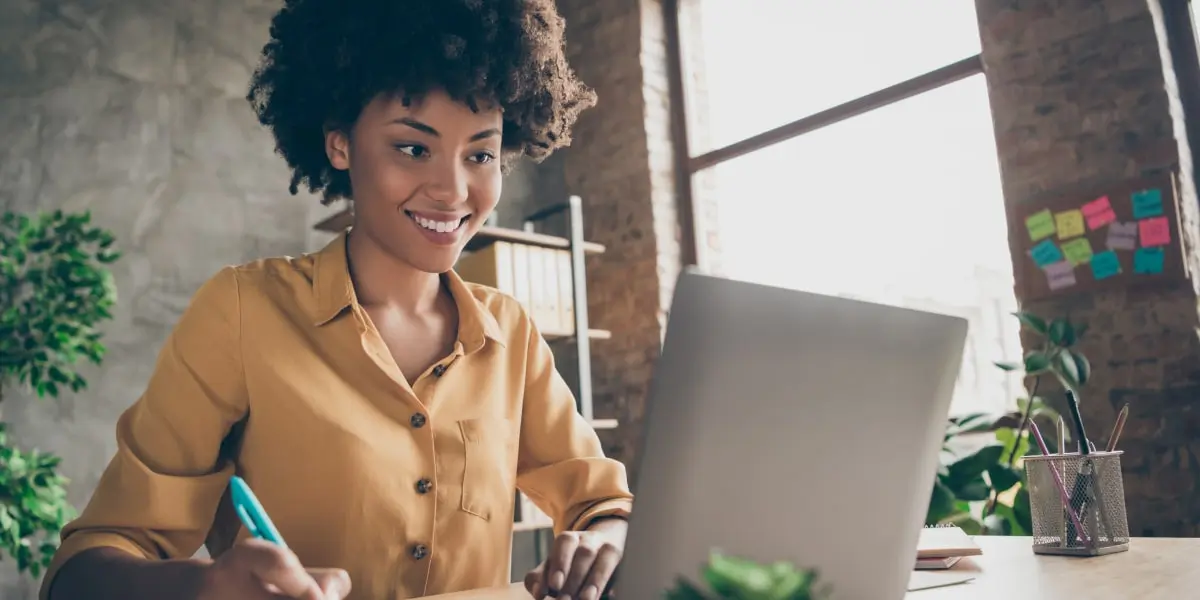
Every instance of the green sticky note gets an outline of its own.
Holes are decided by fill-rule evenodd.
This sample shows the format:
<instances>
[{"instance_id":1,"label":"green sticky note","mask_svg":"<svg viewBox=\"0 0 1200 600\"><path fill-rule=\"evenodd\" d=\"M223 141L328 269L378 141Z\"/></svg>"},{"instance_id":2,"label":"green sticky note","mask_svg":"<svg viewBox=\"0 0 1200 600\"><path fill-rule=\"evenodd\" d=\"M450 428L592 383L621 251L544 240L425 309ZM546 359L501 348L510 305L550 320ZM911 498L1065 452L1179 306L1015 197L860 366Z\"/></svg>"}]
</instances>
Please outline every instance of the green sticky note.
<instances>
[{"instance_id":1,"label":"green sticky note","mask_svg":"<svg viewBox=\"0 0 1200 600\"><path fill-rule=\"evenodd\" d=\"M1164 250L1160 247L1154 248L1140 248L1135 251L1134 258L1134 272L1140 274L1159 274L1163 272L1164 262Z\"/></svg>"},{"instance_id":2,"label":"green sticky note","mask_svg":"<svg viewBox=\"0 0 1200 600\"><path fill-rule=\"evenodd\" d=\"M1119 258L1115 251L1107 250L1096 254L1091 259L1091 266L1094 279L1099 281L1116 275L1122 272Z\"/></svg>"},{"instance_id":3,"label":"green sticky note","mask_svg":"<svg viewBox=\"0 0 1200 600\"><path fill-rule=\"evenodd\" d=\"M1151 189L1136 192L1132 194L1131 198L1133 213L1135 219L1141 219L1149 217L1159 216L1163 214L1162 195L1160 189Z\"/></svg>"},{"instance_id":4,"label":"green sticky note","mask_svg":"<svg viewBox=\"0 0 1200 600\"><path fill-rule=\"evenodd\" d=\"M1062 244L1062 252L1073 266L1088 263L1093 257L1093 250L1087 238L1082 237L1073 239Z\"/></svg>"},{"instance_id":5,"label":"green sticky note","mask_svg":"<svg viewBox=\"0 0 1200 600\"><path fill-rule=\"evenodd\" d=\"M1056 231L1054 217L1049 209L1045 209L1026 218L1025 223L1032 241L1036 242L1054 235Z\"/></svg>"}]
</instances>

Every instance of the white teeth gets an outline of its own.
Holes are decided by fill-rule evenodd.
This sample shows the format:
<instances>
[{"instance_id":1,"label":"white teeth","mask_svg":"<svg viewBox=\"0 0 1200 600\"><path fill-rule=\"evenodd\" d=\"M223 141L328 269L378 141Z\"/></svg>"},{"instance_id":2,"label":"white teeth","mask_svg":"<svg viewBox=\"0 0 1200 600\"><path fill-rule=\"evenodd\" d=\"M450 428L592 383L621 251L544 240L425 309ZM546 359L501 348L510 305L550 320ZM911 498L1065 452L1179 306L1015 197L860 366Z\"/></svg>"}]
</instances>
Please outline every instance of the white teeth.
<instances>
[{"instance_id":1,"label":"white teeth","mask_svg":"<svg viewBox=\"0 0 1200 600\"><path fill-rule=\"evenodd\" d=\"M464 220L462 219L455 221L444 222L431 220L415 215L410 215L412 219L424 228L434 231L442 233L455 231L461 225Z\"/></svg>"}]
</instances>

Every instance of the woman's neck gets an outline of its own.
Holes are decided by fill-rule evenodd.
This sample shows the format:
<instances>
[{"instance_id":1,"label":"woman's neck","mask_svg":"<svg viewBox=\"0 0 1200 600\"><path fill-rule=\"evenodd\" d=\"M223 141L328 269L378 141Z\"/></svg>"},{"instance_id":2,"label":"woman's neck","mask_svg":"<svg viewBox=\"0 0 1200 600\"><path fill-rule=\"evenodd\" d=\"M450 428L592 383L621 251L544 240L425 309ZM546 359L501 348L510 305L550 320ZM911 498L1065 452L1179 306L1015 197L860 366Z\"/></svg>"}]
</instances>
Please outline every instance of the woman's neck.
<instances>
[{"instance_id":1,"label":"woman's neck","mask_svg":"<svg viewBox=\"0 0 1200 600\"><path fill-rule=\"evenodd\" d=\"M365 307L384 306L397 309L409 314L419 314L434 310L441 292L440 275L433 273L424 272L389 254L364 232L357 233L352 229L348 236L347 249L347 259L355 292L359 303Z\"/></svg>"}]
</instances>

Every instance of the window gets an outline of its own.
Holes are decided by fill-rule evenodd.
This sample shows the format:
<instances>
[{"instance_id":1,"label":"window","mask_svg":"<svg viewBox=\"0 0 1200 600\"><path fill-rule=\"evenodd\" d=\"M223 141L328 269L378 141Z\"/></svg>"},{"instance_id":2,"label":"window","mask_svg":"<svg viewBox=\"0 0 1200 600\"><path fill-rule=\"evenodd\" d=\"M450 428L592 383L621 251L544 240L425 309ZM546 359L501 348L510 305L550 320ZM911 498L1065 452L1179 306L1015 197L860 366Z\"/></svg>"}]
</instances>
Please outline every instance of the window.
<instances>
[{"instance_id":1,"label":"window","mask_svg":"<svg viewBox=\"0 0 1200 600\"><path fill-rule=\"evenodd\" d=\"M959 315L970 321L968 346L952 409L954 413L1010 410L1022 389L1020 378L1000 371L991 362L1020 357L1007 230L992 121L984 76L980 73L694 172L692 192L716 207L713 216L720 240L720 269L731 276L780 286ZM859 0L819 4L829 12L818 11L810 0L764 0L751 12L733 0L696 0L702 32L697 36L684 29L684 43L704 40L702 87L693 71L690 105L702 108L689 125L705 143L693 144L692 155L720 152L721 147L959 60L980 50L973 3L945 0L882 3ZM769 78L745 66L765 56L781 65Z\"/></svg>"},{"instance_id":2,"label":"window","mask_svg":"<svg viewBox=\"0 0 1200 600\"><path fill-rule=\"evenodd\" d=\"M724 146L761 132L848 101L980 52L980 44L973 2L961 0L907 0L901 3L876 0L717 0L690 0L691 19L684 43L696 44L688 50L707 82L707 122L704 126L710 147L694 146L693 154Z\"/></svg>"}]
</instances>

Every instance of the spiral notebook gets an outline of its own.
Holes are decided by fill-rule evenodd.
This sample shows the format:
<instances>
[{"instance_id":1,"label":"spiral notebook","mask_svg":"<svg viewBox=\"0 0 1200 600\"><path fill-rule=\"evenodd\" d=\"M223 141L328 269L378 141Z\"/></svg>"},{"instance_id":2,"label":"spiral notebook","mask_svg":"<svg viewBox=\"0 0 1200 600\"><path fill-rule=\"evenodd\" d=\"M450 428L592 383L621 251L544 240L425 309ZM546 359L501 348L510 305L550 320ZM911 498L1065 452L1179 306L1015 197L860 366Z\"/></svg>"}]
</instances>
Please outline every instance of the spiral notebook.
<instances>
[{"instance_id":1,"label":"spiral notebook","mask_svg":"<svg viewBox=\"0 0 1200 600\"><path fill-rule=\"evenodd\" d=\"M981 555L982 551L972 538L963 531L960 527L952 525L928 526L921 530L918 546L917 558L915 568L919 570L930 569L947 569L953 567L962 557Z\"/></svg>"}]
</instances>

